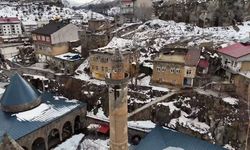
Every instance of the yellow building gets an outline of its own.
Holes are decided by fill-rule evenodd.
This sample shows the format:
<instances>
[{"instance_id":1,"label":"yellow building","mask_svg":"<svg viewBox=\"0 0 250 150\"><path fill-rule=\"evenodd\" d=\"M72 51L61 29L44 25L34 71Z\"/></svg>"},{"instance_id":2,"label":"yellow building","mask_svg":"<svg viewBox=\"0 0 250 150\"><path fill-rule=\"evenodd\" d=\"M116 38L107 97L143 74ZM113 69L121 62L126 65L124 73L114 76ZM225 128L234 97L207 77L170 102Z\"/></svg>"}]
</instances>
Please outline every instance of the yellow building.
<instances>
[{"instance_id":1,"label":"yellow building","mask_svg":"<svg viewBox=\"0 0 250 150\"><path fill-rule=\"evenodd\" d=\"M102 48L98 49L92 50L91 49L89 59L90 71L92 75L92 77L97 79L104 80L106 74L111 72L112 68L112 62L111 60L114 54L116 48ZM132 77L137 71L137 65L139 61L140 53L138 50L134 49L126 48L128 49L125 48L121 49L120 50L122 55L124 59L123 60L124 67L125 71L129 73Z\"/></svg>"},{"instance_id":2,"label":"yellow building","mask_svg":"<svg viewBox=\"0 0 250 150\"><path fill-rule=\"evenodd\" d=\"M164 53L161 53L153 62L153 69L152 82L163 84L167 84L180 87L192 87L193 85L194 79L196 76L196 69L200 59L200 51L198 50L193 50L177 49L173 50L171 49Z\"/></svg>"}]
</instances>

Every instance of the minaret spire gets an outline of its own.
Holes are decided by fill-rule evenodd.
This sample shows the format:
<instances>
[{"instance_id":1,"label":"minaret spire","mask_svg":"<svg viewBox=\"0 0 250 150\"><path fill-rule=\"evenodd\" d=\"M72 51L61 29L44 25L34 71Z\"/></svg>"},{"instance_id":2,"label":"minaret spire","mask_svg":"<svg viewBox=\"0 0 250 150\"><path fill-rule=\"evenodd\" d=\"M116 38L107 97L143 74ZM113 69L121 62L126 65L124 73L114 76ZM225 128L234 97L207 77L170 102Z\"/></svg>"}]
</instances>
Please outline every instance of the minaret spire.
<instances>
[{"instance_id":1,"label":"minaret spire","mask_svg":"<svg viewBox=\"0 0 250 150\"><path fill-rule=\"evenodd\" d=\"M110 149L113 150L128 150L128 131L127 120L128 116L127 99L127 92L128 88L127 87L129 79L129 75L126 72L124 68L124 60L122 55L119 49L115 49L112 61L112 70L110 74L106 77L106 82L109 87L109 108L110 130Z\"/></svg>"}]
</instances>

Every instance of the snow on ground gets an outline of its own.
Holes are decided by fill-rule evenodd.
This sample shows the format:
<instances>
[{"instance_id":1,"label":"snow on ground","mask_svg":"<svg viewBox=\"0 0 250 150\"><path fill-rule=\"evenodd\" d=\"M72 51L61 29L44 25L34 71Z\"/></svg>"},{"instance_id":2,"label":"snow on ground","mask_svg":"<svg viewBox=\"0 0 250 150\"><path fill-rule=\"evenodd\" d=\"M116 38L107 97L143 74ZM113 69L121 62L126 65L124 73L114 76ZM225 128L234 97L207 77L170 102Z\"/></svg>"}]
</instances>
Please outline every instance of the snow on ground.
<instances>
[{"instance_id":1,"label":"snow on ground","mask_svg":"<svg viewBox=\"0 0 250 150\"><path fill-rule=\"evenodd\" d=\"M84 70L89 67L88 59L86 59L78 68L76 71L77 75L73 76L77 79L79 79L84 81L89 82L93 84L100 85L102 85L106 84L105 81L98 80L96 79L92 79L87 73L86 74Z\"/></svg>"},{"instance_id":2,"label":"snow on ground","mask_svg":"<svg viewBox=\"0 0 250 150\"><path fill-rule=\"evenodd\" d=\"M222 99L223 101L231 105L238 105L239 100L235 98L231 97L226 97Z\"/></svg>"},{"instance_id":3,"label":"snow on ground","mask_svg":"<svg viewBox=\"0 0 250 150\"><path fill-rule=\"evenodd\" d=\"M55 150L77 150L77 148L82 138L84 138L84 134L80 133L82 134L75 135L68 139L64 142L56 147L56 148L53 149Z\"/></svg>"},{"instance_id":4,"label":"snow on ground","mask_svg":"<svg viewBox=\"0 0 250 150\"><path fill-rule=\"evenodd\" d=\"M232 147L232 146L228 144L223 147L229 150L234 150L236 149Z\"/></svg>"},{"instance_id":5,"label":"snow on ground","mask_svg":"<svg viewBox=\"0 0 250 150\"><path fill-rule=\"evenodd\" d=\"M145 121L128 121L128 126L131 127L138 128L147 129L151 129L155 128L156 124L149 120Z\"/></svg>"},{"instance_id":6,"label":"snow on ground","mask_svg":"<svg viewBox=\"0 0 250 150\"><path fill-rule=\"evenodd\" d=\"M64 4L68 4L68 2L70 6L77 6L88 5L92 4L90 5L98 4L102 4L115 1L116 0L64 0L62 1Z\"/></svg>"},{"instance_id":7,"label":"snow on ground","mask_svg":"<svg viewBox=\"0 0 250 150\"><path fill-rule=\"evenodd\" d=\"M96 140L92 139L85 139L81 144L81 149L86 150L90 148L90 149L103 150L108 150L109 148L109 139L104 140L100 139L94 139Z\"/></svg>"},{"instance_id":8,"label":"snow on ground","mask_svg":"<svg viewBox=\"0 0 250 150\"><path fill-rule=\"evenodd\" d=\"M102 110L101 106L99 109L98 107L98 110L96 114L94 112L94 110L93 110L89 112L87 112L87 114L88 116L96 118L107 121L108 120L110 119L104 114L103 108Z\"/></svg>"}]
</instances>

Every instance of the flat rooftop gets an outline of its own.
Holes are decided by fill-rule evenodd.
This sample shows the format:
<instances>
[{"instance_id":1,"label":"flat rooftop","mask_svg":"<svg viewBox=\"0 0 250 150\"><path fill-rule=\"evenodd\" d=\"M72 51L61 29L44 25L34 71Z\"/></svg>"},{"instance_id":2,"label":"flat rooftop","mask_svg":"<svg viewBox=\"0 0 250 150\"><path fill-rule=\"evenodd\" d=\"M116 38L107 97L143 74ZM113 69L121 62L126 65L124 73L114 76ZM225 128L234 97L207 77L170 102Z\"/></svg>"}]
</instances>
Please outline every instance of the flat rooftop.
<instances>
[{"instance_id":1,"label":"flat rooftop","mask_svg":"<svg viewBox=\"0 0 250 150\"><path fill-rule=\"evenodd\" d=\"M163 54L161 55L153 61L160 62L164 62L175 63L179 63L184 64L185 62L185 55L174 55L176 54L172 55L165 55Z\"/></svg>"}]
</instances>

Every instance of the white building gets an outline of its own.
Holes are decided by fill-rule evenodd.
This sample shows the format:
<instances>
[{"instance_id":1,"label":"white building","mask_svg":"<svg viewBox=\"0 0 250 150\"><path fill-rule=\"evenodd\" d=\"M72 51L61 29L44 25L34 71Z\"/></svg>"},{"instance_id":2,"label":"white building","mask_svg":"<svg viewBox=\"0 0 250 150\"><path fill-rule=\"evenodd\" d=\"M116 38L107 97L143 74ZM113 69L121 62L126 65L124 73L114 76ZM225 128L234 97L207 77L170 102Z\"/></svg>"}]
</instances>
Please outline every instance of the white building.
<instances>
[{"instance_id":1,"label":"white building","mask_svg":"<svg viewBox=\"0 0 250 150\"><path fill-rule=\"evenodd\" d=\"M120 19L121 24L126 23L135 22L134 9L134 0L121 0L120 9L121 13L120 11L121 15L121 21Z\"/></svg>"},{"instance_id":2,"label":"white building","mask_svg":"<svg viewBox=\"0 0 250 150\"><path fill-rule=\"evenodd\" d=\"M37 29L38 27L38 23L34 21L24 21L23 23L22 21L23 28L26 35L31 35L31 32Z\"/></svg>"},{"instance_id":3,"label":"white building","mask_svg":"<svg viewBox=\"0 0 250 150\"><path fill-rule=\"evenodd\" d=\"M4 18L0 18L0 36L17 36L22 35L21 23L19 19L14 17L2 17Z\"/></svg>"}]
</instances>

